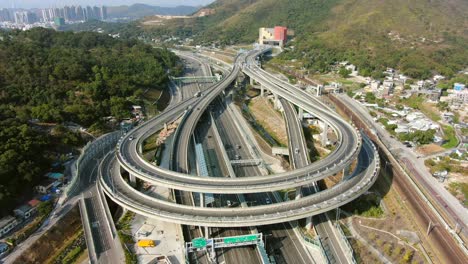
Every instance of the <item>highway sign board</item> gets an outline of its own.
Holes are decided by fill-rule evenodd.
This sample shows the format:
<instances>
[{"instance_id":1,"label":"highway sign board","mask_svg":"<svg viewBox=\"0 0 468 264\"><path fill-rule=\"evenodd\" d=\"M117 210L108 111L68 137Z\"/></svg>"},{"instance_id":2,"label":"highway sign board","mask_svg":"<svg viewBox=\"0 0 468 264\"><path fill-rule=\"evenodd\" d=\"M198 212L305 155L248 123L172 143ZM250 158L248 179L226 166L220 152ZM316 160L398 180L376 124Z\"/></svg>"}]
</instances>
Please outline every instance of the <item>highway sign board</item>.
<instances>
[{"instance_id":1,"label":"highway sign board","mask_svg":"<svg viewBox=\"0 0 468 264\"><path fill-rule=\"evenodd\" d=\"M201 237L197 238L196 238L192 240L192 246L196 248L202 248L206 247L207 243L207 240L205 238Z\"/></svg>"},{"instance_id":2,"label":"highway sign board","mask_svg":"<svg viewBox=\"0 0 468 264\"><path fill-rule=\"evenodd\" d=\"M223 242L226 244L231 244L248 242L255 241L258 239L259 235L258 234L254 234L252 235L248 235L232 237L227 237L223 238Z\"/></svg>"}]
</instances>

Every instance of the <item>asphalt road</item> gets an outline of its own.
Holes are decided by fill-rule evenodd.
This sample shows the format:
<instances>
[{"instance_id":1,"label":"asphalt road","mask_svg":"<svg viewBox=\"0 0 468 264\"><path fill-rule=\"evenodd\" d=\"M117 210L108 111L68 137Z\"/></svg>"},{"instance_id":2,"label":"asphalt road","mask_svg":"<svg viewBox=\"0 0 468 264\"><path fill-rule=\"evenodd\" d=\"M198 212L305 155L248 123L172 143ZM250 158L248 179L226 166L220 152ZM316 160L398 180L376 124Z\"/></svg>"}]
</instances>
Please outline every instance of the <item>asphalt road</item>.
<instances>
[{"instance_id":1,"label":"asphalt road","mask_svg":"<svg viewBox=\"0 0 468 264\"><path fill-rule=\"evenodd\" d=\"M289 222L268 226L257 227L267 234L271 234L271 237L267 236L266 239L268 239L266 249L269 254L274 256L278 263L305 263L303 264L313 263L313 260L309 259L309 255L305 250L300 240L293 231ZM236 160L236 156L240 159L251 159L255 158L248 150L247 143L242 135L234 124L232 113L226 110L224 103L220 105L219 100L215 112L215 117L218 128L223 139L229 155L232 160ZM265 205L274 202L278 202L271 193L257 193L253 194L246 194L245 196L247 203L252 206L259 205ZM240 166L235 168L237 177L248 177L254 175L258 175L263 174L257 166Z\"/></svg>"},{"instance_id":2,"label":"asphalt road","mask_svg":"<svg viewBox=\"0 0 468 264\"><path fill-rule=\"evenodd\" d=\"M215 185L215 182L221 182L213 179L197 179L180 174L163 170L139 161L138 156L134 147L137 143L131 144L127 143L128 139L123 141L120 149L119 156L122 166L136 175L155 184L161 184L163 179L165 185L170 185L170 187L184 190L213 192L214 193L229 192L233 193L242 191L240 189L248 188L252 190L262 191L275 188L278 190L300 185L306 180L310 182L318 180L340 170L342 166L354 159L357 154L358 144L354 129L337 117L330 113L317 108L322 117L330 121L332 127L339 130L342 135L340 144L335 151L324 159L311 165L297 170L282 174L277 174L271 177L254 177L223 180L222 184ZM186 128L181 131L180 142L176 145L182 148L189 145L188 142L193 131L194 124L198 121L198 117L206 104L210 101L212 96L221 90L217 89L215 93L211 93L209 96L202 98L202 104L192 107L195 114L190 116L187 121ZM290 93L288 96L292 98L300 104L307 104L306 109L310 109L313 106L304 95L293 97ZM182 149L179 153L179 166L183 172L188 165L183 163L186 161L187 151ZM228 79L236 76L234 74L219 82L218 88L224 88L223 85L232 81ZM310 171L321 172L310 176ZM144 132L135 132L138 137ZM297 178L303 181L292 181ZM270 181L276 181L274 186ZM235 70L238 70L238 66L234 66ZM144 129L149 128L149 126L144 126ZM125 162L121 161L125 158ZM154 177L157 173L158 177Z\"/></svg>"},{"instance_id":3,"label":"asphalt road","mask_svg":"<svg viewBox=\"0 0 468 264\"><path fill-rule=\"evenodd\" d=\"M284 116L287 121L288 137L289 138L290 160L294 168L295 169L306 166L310 163L308 151L302 129L302 125L297 115L297 111L291 103L283 99L279 99L284 109ZM313 223L317 232L320 237L323 248L330 263L350 263L346 253L340 240L339 234L336 231L334 226L328 218L326 214L321 214L313 217Z\"/></svg>"}]
</instances>

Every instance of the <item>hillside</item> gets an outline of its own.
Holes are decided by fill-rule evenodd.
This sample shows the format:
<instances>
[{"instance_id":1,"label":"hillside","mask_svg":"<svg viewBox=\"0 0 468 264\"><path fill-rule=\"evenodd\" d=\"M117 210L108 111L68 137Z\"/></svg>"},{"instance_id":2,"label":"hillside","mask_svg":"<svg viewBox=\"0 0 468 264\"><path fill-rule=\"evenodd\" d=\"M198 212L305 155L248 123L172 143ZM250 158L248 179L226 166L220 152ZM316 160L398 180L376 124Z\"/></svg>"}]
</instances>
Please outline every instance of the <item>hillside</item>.
<instances>
[{"instance_id":1,"label":"hillside","mask_svg":"<svg viewBox=\"0 0 468 264\"><path fill-rule=\"evenodd\" d=\"M118 6L112 6L108 7L108 14L109 18L126 18L135 19L153 15L188 15L193 13L199 9L198 7L190 6L165 7L154 6L143 4L136 4L128 6L126 5Z\"/></svg>"},{"instance_id":2,"label":"hillside","mask_svg":"<svg viewBox=\"0 0 468 264\"><path fill-rule=\"evenodd\" d=\"M175 74L180 70L177 56L164 49L156 49L133 40L118 40L102 34L86 32L81 33L59 32L49 29L36 28L26 31L0 31L0 217L8 213L18 202L31 197L32 187L40 183L45 173L50 171L53 163L63 160L63 156L74 148L82 146L82 140L79 134L66 129L63 125L53 125L73 122L87 127L89 132L104 131L108 125L102 118L112 115L119 120L130 117L130 105L135 104L143 104L142 95L146 89L162 89L166 86L168 69Z\"/></svg>"},{"instance_id":3,"label":"hillside","mask_svg":"<svg viewBox=\"0 0 468 264\"><path fill-rule=\"evenodd\" d=\"M179 19L172 20L153 30L185 35L193 35L199 43L216 42L221 44L248 43L256 40L259 27L265 26L284 25L294 30L296 34L295 51L282 56L286 58L301 58L310 70L326 71L328 64L338 60L347 59L359 66L365 75L375 74L387 66L401 68L411 76L425 78L433 71L449 75L466 66L468 59L467 51L468 35L468 21L465 15L468 13L468 1L460 0L317 0L219 0L206 7L215 9L215 14L201 18Z\"/></svg>"}]
</instances>

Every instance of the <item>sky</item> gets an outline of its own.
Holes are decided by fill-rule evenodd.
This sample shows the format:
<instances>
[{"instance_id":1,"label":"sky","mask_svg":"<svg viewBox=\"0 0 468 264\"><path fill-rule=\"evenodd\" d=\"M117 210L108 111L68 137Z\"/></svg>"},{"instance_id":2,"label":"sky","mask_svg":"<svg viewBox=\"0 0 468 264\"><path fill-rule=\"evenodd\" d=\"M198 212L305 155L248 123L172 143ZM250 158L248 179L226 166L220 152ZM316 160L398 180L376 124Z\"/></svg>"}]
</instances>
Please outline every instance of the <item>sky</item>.
<instances>
[{"instance_id":1,"label":"sky","mask_svg":"<svg viewBox=\"0 0 468 264\"><path fill-rule=\"evenodd\" d=\"M215 0L0 0L0 8L39 8L56 7L60 7L66 5L94 5L98 6L105 5L109 6L122 5L130 5L136 3L143 3L158 6L171 7L181 5L197 6L201 5L205 5L214 1Z\"/></svg>"}]
</instances>

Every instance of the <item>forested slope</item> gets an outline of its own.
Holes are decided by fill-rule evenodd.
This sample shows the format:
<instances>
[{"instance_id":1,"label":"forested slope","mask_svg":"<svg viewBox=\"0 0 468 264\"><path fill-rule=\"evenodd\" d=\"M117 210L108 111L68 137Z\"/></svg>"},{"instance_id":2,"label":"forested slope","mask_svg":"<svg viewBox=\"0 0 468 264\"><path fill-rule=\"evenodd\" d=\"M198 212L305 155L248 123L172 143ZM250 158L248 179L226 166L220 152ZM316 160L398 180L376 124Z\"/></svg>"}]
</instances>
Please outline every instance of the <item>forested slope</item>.
<instances>
[{"instance_id":1,"label":"forested slope","mask_svg":"<svg viewBox=\"0 0 468 264\"><path fill-rule=\"evenodd\" d=\"M55 130L61 136L55 136L33 128L29 121L37 118L40 122L61 123L67 121L72 121L87 127L96 128L103 125L103 117L111 115L121 119L129 114L129 106L133 103L138 103L139 97L145 88L164 88L168 77L166 71L172 69L174 75L179 71L176 56L164 49L155 49L132 40L122 41L98 33L83 33L59 32L39 28L28 31L0 31L0 206L2 214L14 205L13 201L22 193L31 191L31 187L38 183L49 168L53 158L52 148L60 141L64 144L79 144L73 135L68 135L61 126Z\"/></svg>"},{"instance_id":2,"label":"forested slope","mask_svg":"<svg viewBox=\"0 0 468 264\"><path fill-rule=\"evenodd\" d=\"M283 55L285 60L293 58L302 60L307 68L313 71L327 71L331 63L346 59L359 66L363 75L377 75L386 67L400 68L407 74L416 78L426 78L435 72L449 76L468 65L468 1L464 0L293 0L218 0L207 7L215 9L215 14L203 18L176 19L159 26L152 27L152 31L162 34L173 34L181 36L193 36L197 42L226 44L241 43L251 43L257 40L259 27L286 26L295 31L295 42L289 44L295 47L293 51Z\"/></svg>"}]
</instances>

